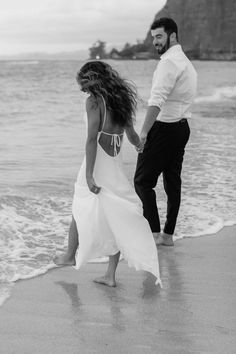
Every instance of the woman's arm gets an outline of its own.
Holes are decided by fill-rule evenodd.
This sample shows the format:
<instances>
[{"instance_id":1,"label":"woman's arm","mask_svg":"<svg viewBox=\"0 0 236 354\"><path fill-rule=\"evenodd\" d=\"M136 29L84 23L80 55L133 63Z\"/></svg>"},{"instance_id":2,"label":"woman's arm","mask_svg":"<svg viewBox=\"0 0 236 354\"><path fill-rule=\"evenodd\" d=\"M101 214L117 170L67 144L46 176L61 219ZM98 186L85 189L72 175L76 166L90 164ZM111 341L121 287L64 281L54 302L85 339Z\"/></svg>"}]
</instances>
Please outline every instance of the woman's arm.
<instances>
[{"instance_id":1,"label":"woman's arm","mask_svg":"<svg viewBox=\"0 0 236 354\"><path fill-rule=\"evenodd\" d=\"M100 109L95 97L91 96L86 100L86 107L88 123L88 127L86 145L86 178L88 186L91 192L98 194L101 188L97 186L94 180L93 175L94 167L96 158L97 148L97 138L100 122Z\"/></svg>"}]
</instances>

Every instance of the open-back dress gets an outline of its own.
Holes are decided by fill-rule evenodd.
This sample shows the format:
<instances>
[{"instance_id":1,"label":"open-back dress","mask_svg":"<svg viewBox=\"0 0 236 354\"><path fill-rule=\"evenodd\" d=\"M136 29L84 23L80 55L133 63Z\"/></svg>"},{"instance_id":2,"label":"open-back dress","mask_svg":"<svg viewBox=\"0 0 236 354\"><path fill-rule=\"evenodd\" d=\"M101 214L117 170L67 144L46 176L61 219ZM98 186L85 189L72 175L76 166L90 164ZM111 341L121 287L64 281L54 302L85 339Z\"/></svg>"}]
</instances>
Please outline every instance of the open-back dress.
<instances>
[{"instance_id":1,"label":"open-back dress","mask_svg":"<svg viewBox=\"0 0 236 354\"><path fill-rule=\"evenodd\" d=\"M104 114L102 128L97 137L97 152L93 176L96 183L102 190L97 194L92 193L89 189L86 180L86 157L84 157L76 182L72 207L72 213L76 223L79 236L79 245L76 257L76 264L75 268L79 269L81 265L92 259L113 255L120 251L122 255L129 265L133 267L137 270L142 270L150 272L156 277L156 283L160 283L159 267L157 250L148 221L144 218L141 202L133 187L125 175L122 158L122 150L123 134L114 134L103 130L106 124L107 113L105 99L102 97L104 104Z\"/></svg>"}]
</instances>

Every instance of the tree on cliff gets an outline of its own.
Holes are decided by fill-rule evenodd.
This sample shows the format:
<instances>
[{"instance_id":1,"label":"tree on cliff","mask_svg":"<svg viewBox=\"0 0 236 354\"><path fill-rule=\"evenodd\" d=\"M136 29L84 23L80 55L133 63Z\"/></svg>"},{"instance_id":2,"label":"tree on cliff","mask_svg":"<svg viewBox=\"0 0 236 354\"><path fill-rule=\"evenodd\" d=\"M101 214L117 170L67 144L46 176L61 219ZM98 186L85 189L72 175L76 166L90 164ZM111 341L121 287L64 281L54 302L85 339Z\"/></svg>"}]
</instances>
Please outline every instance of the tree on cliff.
<instances>
[{"instance_id":1,"label":"tree on cliff","mask_svg":"<svg viewBox=\"0 0 236 354\"><path fill-rule=\"evenodd\" d=\"M118 52L118 53L122 58L127 59L135 58L137 54L138 53L150 51L147 45L142 42L144 41L139 40L138 39L136 44L134 44L126 43L123 48L123 49Z\"/></svg>"},{"instance_id":2,"label":"tree on cliff","mask_svg":"<svg viewBox=\"0 0 236 354\"><path fill-rule=\"evenodd\" d=\"M105 52L106 42L99 40L97 40L93 45L93 46L89 48L90 55L90 59L103 59L107 57L106 50Z\"/></svg>"}]
</instances>

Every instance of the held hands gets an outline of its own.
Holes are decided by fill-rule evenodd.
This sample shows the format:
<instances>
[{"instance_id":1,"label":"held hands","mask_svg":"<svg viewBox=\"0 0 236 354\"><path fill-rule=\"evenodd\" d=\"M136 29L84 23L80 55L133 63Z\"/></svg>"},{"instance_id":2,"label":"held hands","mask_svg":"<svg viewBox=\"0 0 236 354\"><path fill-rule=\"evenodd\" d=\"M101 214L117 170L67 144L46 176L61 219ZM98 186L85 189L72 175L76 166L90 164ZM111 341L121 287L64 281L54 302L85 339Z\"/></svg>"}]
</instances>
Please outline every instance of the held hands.
<instances>
[{"instance_id":1,"label":"held hands","mask_svg":"<svg viewBox=\"0 0 236 354\"><path fill-rule=\"evenodd\" d=\"M138 153L142 153L143 152L147 137L147 134L143 133L141 133L140 136L140 142L139 144L135 146L135 148Z\"/></svg>"},{"instance_id":2,"label":"held hands","mask_svg":"<svg viewBox=\"0 0 236 354\"><path fill-rule=\"evenodd\" d=\"M87 177L87 181L88 187L91 192L95 194L98 194L100 192L101 188L102 187L98 187L95 182L93 177Z\"/></svg>"},{"instance_id":3,"label":"held hands","mask_svg":"<svg viewBox=\"0 0 236 354\"><path fill-rule=\"evenodd\" d=\"M135 146L135 148L138 153L142 153L144 148L144 147L141 143L141 141L139 144Z\"/></svg>"}]
</instances>

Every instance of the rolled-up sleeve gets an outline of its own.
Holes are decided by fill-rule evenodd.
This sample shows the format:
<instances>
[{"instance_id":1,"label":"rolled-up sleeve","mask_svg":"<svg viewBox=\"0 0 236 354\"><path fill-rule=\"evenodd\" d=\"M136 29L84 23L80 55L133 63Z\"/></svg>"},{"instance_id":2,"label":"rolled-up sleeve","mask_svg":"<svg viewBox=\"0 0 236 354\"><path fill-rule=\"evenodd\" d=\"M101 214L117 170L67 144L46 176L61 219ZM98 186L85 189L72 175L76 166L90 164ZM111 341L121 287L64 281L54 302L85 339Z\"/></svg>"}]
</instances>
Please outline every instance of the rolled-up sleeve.
<instances>
[{"instance_id":1,"label":"rolled-up sleeve","mask_svg":"<svg viewBox=\"0 0 236 354\"><path fill-rule=\"evenodd\" d=\"M155 72L154 73L153 77L151 93L150 97L148 101L148 106L157 106L161 109L162 106L171 92L175 85L178 75L178 67L171 60L166 58L167 59L160 60L160 61Z\"/></svg>"}]
</instances>

